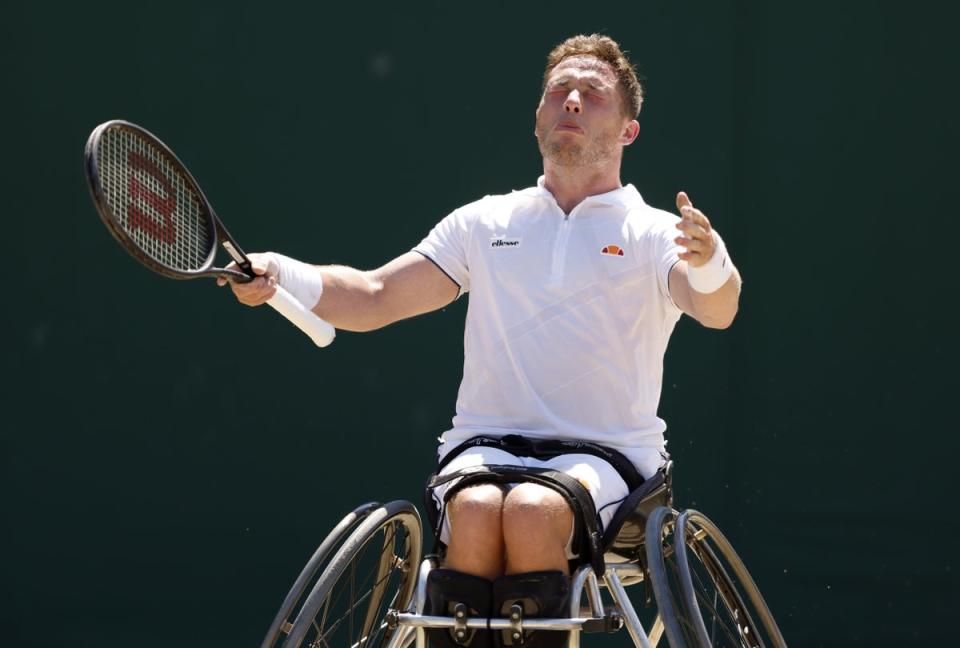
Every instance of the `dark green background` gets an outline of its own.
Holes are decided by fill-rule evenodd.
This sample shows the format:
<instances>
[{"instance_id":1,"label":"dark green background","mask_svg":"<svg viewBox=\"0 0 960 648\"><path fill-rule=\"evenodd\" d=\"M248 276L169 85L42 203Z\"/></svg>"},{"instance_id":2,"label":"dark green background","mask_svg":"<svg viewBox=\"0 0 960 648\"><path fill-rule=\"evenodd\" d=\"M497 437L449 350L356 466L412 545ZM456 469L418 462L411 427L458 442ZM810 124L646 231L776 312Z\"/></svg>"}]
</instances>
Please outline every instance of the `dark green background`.
<instances>
[{"instance_id":1,"label":"dark green background","mask_svg":"<svg viewBox=\"0 0 960 648\"><path fill-rule=\"evenodd\" d=\"M745 279L740 315L731 330L714 333L682 320L667 355L662 412L677 465L679 504L702 509L726 528L752 569L792 646L947 645L958 605L955 364L957 70L956 17L934 4L704 2L478 3L209 4L8 2L0 20L4 273L2 431L0 435L0 646L257 645L299 567L336 519L363 500L416 499L439 433L449 424L461 368L464 300L443 311L367 335L343 334L323 352L267 309L247 310L210 283L167 282L140 268L109 238L89 201L80 163L85 137L97 123L119 116L149 127L178 151L241 243L310 260L373 267L412 247L447 212L482 195L532 185L541 169L532 129L544 54L572 33L604 30L630 50L648 81L639 141L626 153L623 175L654 205L671 208L676 191L686 189L723 234Z\"/></svg>"}]
</instances>

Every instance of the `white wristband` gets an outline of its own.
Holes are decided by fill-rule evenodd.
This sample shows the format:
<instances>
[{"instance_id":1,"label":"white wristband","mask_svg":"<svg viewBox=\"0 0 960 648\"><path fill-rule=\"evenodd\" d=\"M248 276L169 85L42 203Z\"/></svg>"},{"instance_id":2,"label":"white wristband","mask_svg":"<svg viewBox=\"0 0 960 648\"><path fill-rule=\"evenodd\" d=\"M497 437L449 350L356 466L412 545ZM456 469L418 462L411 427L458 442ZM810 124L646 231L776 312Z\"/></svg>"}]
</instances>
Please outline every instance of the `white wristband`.
<instances>
[{"instance_id":1,"label":"white wristband","mask_svg":"<svg viewBox=\"0 0 960 648\"><path fill-rule=\"evenodd\" d=\"M716 245L713 255L706 264L697 267L687 264L687 274L689 285L696 291L700 293L713 293L723 286L732 274L733 270L733 265L728 256L723 240L716 231L712 229L712 234Z\"/></svg>"},{"instance_id":2,"label":"white wristband","mask_svg":"<svg viewBox=\"0 0 960 648\"><path fill-rule=\"evenodd\" d=\"M308 309L312 309L318 302L323 292L323 279L319 268L275 252L269 252L270 257L277 265L278 271L277 282L302 304Z\"/></svg>"}]
</instances>

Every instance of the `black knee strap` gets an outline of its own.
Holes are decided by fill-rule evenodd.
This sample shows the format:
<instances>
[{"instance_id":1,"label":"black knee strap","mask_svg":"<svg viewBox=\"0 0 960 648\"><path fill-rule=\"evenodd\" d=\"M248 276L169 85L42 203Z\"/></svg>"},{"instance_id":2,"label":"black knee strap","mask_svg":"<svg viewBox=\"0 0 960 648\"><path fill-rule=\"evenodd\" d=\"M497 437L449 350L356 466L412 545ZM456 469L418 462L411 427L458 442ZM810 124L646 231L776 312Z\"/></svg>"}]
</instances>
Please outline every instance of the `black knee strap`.
<instances>
[{"instance_id":1,"label":"black knee strap","mask_svg":"<svg viewBox=\"0 0 960 648\"><path fill-rule=\"evenodd\" d=\"M438 568L431 570L427 578L425 613L431 616L453 616L457 605L462 603L466 606L468 618L489 618L492 607L492 582L484 578L449 569ZM435 628L426 630L431 645L437 648L461 648L466 645L472 648L492 648L490 632L483 630L466 630L463 637L456 636L454 629Z\"/></svg>"},{"instance_id":2,"label":"black knee strap","mask_svg":"<svg viewBox=\"0 0 960 648\"><path fill-rule=\"evenodd\" d=\"M569 578L561 571L537 571L504 576L493 582L493 608L496 616L509 618L513 605L519 605L522 611L523 618L568 618L567 610L569 603ZM569 633L565 631L544 630L540 631L525 631L522 637L515 636L513 630L503 630L494 634L494 645L498 647L517 646L522 644L526 648L561 648L565 645Z\"/></svg>"}]
</instances>

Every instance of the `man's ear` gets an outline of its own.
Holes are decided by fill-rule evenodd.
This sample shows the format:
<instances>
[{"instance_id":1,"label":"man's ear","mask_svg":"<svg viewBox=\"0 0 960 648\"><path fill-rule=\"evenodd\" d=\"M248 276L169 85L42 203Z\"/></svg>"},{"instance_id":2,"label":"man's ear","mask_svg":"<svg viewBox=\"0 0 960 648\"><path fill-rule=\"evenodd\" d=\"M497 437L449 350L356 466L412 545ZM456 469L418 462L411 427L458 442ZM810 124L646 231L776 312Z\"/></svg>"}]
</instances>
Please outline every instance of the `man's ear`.
<instances>
[{"instance_id":1,"label":"man's ear","mask_svg":"<svg viewBox=\"0 0 960 648\"><path fill-rule=\"evenodd\" d=\"M622 145L627 146L633 143L638 136L640 127L637 120L632 120L627 123L622 132L620 140Z\"/></svg>"}]
</instances>

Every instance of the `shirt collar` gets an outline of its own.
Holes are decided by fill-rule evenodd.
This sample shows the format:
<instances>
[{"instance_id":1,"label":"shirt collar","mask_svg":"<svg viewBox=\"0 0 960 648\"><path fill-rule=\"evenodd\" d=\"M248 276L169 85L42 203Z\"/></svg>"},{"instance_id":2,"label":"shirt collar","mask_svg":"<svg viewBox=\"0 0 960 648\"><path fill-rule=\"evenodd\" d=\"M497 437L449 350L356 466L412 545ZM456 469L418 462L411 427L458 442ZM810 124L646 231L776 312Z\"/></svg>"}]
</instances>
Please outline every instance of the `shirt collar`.
<instances>
[{"instance_id":1,"label":"shirt collar","mask_svg":"<svg viewBox=\"0 0 960 648\"><path fill-rule=\"evenodd\" d=\"M639 203L644 204L643 198L632 184L628 184L620 188L601 194L589 196L583 201L593 204L600 204L626 208ZM544 186L545 177L542 175L538 178L536 186L524 189L517 192L525 195L548 198L555 201L553 194Z\"/></svg>"}]
</instances>

